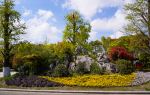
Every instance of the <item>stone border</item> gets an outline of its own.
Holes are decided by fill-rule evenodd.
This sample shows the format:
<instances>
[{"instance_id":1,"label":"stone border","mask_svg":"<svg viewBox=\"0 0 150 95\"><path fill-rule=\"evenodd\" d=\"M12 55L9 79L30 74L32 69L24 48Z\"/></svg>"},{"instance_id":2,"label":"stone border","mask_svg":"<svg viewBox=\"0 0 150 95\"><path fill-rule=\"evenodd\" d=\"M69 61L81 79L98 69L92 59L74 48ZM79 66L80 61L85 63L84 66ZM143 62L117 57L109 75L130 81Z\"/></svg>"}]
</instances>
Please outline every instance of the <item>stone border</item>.
<instances>
[{"instance_id":1,"label":"stone border","mask_svg":"<svg viewBox=\"0 0 150 95\"><path fill-rule=\"evenodd\" d=\"M136 86L141 85L150 81L150 72L137 72L136 74L136 78L134 80L131 84L132 86Z\"/></svg>"}]
</instances>

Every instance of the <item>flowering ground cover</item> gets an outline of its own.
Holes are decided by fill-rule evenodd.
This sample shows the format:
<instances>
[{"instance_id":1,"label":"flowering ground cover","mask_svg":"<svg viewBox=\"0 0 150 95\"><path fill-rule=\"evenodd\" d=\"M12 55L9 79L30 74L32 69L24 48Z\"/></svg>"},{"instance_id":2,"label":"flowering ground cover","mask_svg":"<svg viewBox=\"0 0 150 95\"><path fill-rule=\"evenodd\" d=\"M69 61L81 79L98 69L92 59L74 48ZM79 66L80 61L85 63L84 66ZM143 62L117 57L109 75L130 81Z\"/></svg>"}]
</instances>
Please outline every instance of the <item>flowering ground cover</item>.
<instances>
[{"instance_id":1,"label":"flowering ground cover","mask_svg":"<svg viewBox=\"0 0 150 95\"><path fill-rule=\"evenodd\" d=\"M54 77L42 76L42 78L45 78L49 80L50 81L58 82L59 83L63 84L67 86L75 86L90 87L118 87L131 86L131 84L135 78L136 76L137 75L133 73L129 75L128 75L110 74L112 75L85 75L81 76L65 77Z\"/></svg>"}]
</instances>

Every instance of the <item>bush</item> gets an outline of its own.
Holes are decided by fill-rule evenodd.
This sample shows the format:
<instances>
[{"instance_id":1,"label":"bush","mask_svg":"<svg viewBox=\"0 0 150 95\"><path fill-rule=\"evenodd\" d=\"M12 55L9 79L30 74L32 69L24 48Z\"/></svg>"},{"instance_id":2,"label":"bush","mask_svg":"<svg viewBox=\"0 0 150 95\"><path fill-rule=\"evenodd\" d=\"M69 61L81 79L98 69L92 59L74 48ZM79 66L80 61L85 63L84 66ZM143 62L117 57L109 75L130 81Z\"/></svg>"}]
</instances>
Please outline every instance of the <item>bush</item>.
<instances>
[{"instance_id":1,"label":"bush","mask_svg":"<svg viewBox=\"0 0 150 95\"><path fill-rule=\"evenodd\" d=\"M56 82L49 81L46 79L35 76L17 76L15 77L10 78L6 80L5 79L5 83L10 86L14 86L29 87L51 87L62 86L64 85Z\"/></svg>"},{"instance_id":2,"label":"bush","mask_svg":"<svg viewBox=\"0 0 150 95\"><path fill-rule=\"evenodd\" d=\"M121 47L114 47L110 49L109 52L109 56L112 61L115 61L119 59L132 60L134 59L132 55L128 52L127 51L125 48Z\"/></svg>"},{"instance_id":3,"label":"bush","mask_svg":"<svg viewBox=\"0 0 150 95\"><path fill-rule=\"evenodd\" d=\"M150 55L145 53L141 53L139 56L139 59L142 64L143 64L143 68L146 69L150 69Z\"/></svg>"},{"instance_id":4,"label":"bush","mask_svg":"<svg viewBox=\"0 0 150 95\"><path fill-rule=\"evenodd\" d=\"M43 65L42 63L42 59L43 61L42 57L41 57L37 55L26 55L28 56L24 56L21 60L22 60L22 63L17 65L16 67L17 67L18 72L22 75L37 75L41 74L46 71L48 70L49 66L49 64L44 63Z\"/></svg>"},{"instance_id":5,"label":"bush","mask_svg":"<svg viewBox=\"0 0 150 95\"><path fill-rule=\"evenodd\" d=\"M134 67L132 63L130 62L132 61L123 60L125 59L119 59L121 60L117 60L116 63L117 68L118 72L118 73L123 74L132 74L130 73L134 72Z\"/></svg>"},{"instance_id":6,"label":"bush","mask_svg":"<svg viewBox=\"0 0 150 95\"><path fill-rule=\"evenodd\" d=\"M56 66L54 70L53 75L55 77L65 77L69 76L69 73L66 66L64 64L60 64Z\"/></svg>"},{"instance_id":7,"label":"bush","mask_svg":"<svg viewBox=\"0 0 150 95\"><path fill-rule=\"evenodd\" d=\"M104 72L103 68L99 67L100 66L96 63L92 63L90 67L90 73L95 74L103 74Z\"/></svg>"},{"instance_id":8,"label":"bush","mask_svg":"<svg viewBox=\"0 0 150 95\"><path fill-rule=\"evenodd\" d=\"M78 74L82 74L80 75L85 74L89 73L89 71L86 67L86 63L84 62L82 63L78 63L76 67L75 68L75 72Z\"/></svg>"}]
</instances>

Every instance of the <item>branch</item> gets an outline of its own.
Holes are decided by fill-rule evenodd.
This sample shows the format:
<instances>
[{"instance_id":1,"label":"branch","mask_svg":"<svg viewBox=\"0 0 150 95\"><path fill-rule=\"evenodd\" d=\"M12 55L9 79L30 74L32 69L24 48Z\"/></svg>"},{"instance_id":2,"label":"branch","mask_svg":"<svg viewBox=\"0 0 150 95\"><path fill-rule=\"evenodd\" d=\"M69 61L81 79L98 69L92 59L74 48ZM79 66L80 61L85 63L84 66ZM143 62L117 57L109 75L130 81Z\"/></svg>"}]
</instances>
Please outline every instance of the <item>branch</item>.
<instances>
[{"instance_id":1,"label":"branch","mask_svg":"<svg viewBox=\"0 0 150 95\"><path fill-rule=\"evenodd\" d=\"M1 50L2 55L5 56L5 55Z\"/></svg>"},{"instance_id":2,"label":"branch","mask_svg":"<svg viewBox=\"0 0 150 95\"><path fill-rule=\"evenodd\" d=\"M131 22L135 25L134 26L138 28L139 32L149 40L150 40L150 38L144 33L140 27L137 26L139 25L136 25L133 21Z\"/></svg>"},{"instance_id":3,"label":"branch","mask_svg":"<svg viewBox=\"0 0 150 95\"><path fill-rule=\"evenodd\" d=\"M149 24L147 20L144 15L144 14L145 13L141 14L142 19L146 22L147 25L149 25ZM143 23L144 23L144 22L143 21Z\"/></svg>"}]
</instances>

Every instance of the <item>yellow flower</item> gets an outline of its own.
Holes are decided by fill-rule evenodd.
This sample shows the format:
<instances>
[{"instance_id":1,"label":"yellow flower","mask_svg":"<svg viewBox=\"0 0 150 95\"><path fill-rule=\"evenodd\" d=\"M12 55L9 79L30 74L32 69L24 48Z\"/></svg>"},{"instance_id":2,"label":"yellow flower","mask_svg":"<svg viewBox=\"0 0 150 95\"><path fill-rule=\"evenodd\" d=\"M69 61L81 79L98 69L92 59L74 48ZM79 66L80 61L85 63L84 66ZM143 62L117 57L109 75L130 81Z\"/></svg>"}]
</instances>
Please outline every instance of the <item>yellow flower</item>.
<instances>
[{"instance_id":1,"label":"yellow flower","mask_svg":"<svg viewBox=\"0 0 150 95\"><path fill-rule=\"evenodd\" d=\"M45 78L51 81L52 81L64 84L68 86L78 86L93 87L103 87L118 86L129 86L134 79L135 78L135 74L134 73L130 75L121 75L117 74L107 75L88 75L78 76L70 77L56 78L52 77L42 76L42 78Z\"/></svg>"}]
</instances>

